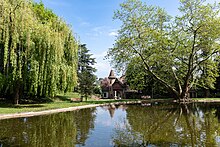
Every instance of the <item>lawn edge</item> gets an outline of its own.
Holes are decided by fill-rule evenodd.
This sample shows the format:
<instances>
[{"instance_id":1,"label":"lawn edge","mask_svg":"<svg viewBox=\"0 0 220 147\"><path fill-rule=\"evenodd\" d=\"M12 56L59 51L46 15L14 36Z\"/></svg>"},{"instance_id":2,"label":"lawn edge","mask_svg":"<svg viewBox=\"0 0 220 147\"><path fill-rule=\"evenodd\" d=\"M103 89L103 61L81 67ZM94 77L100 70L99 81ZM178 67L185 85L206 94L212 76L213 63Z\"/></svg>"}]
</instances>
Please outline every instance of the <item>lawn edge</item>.
<instances>
[{"instance_id":1,"label":"lawn edge","mask_svg":"<svg viewBox=\"0 0 220 147\"><path fill-rule=\"evenodd\" d=\"M59 108L46 110L38 111L26 112L14 113L4 114L0 114L0 120L7 119L15 118L30 117L36 116L47 115L57 113L65 112L74 111L82 109L91 108L101 106L115 105L132 104L140 104L144 102L164 102L164 100L134 100L135 101L131 101L115 102L108 102L100 104L92 104L77 106L70 107L64 108ZM165 100L165 101L169 101L167 100Z\"/></svg>"},{"instance_id":2,"label":"lawn edge","mask_svg":"<svg viewBox=\"0 0 220 147\"><path fill-rule=\"evenodd\" d=\"M74 111L82 109L97 107L102 106L115 105L132 104L140 104L144 102L150 102L148 103L157 102L175 102L175 100L169 99L171 100L161 99L152 99L150 100L136 100L132 101L114 102L108 102L100 104L90 104L78 106L69 107L65 108L60 108L45 110L38 111L26 112L15 113L5 114L0 114L0 120L7 119L16 118L31 117L36 116L47 115L57 113L67 112ZM207 100L192 100L192 102L201 102L205 103L220 102L220 100L209 100L205 99Z\"/></svg>"}]
</instances>

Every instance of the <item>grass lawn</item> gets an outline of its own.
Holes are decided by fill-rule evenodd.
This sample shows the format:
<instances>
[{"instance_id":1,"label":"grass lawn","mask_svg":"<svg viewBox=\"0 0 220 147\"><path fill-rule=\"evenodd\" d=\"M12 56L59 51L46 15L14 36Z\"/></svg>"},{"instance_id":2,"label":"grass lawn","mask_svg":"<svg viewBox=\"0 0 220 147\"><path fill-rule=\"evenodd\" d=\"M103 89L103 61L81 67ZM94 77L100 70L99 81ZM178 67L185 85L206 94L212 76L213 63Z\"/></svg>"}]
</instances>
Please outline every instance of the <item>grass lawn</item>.
<instances>
[{"instance_id":1,"label":"grass lawn","mask_svg":"<svg viewBox=\"0 0 220 147\"><path fill-rule=\"evenodd\" d=\"M220 101L220 98L192 98L192 100L199 101Z\"/></svg>"},{"instance_id":2,"label":"grass lawn","mask_svg":"<svg viewBox=\"0 0 220 147\"><path fill-rule=\"evenodd\" d=\"M14 113L29 112L33 112L46 110L53 109L66 108L70 107L86 105L91 104L100 104L116 102L134 101L136 99L122 100L105 99L101 99L89 98L88 99L87 101L80 102L80 95L77 93L68 93L64 95L62 94L57 95L55 98L49 100L51 101L46 103L32 104L21 104L17 105L2 103L0 103L0 114L9 114Z\"/></svg>"},{"instance_id":3,"label":"grass lawn","mask_svg":"<svg viewBox=\"0 0 220 147\"><path fill-rule=\"evenodd\" d=\"M77 93L68 93L66 94L60 94L55 97L56 98L49 99L49 102L34 104L21 104L17 105L2 103L0 103L0 115L3 114L19 113L24 112L33 112L47 110L53 109L66 108L70 107L86 105L91 104L102 104L116 102L123 102L132 101L136 101L139 99L125 99L121 100L107 99L87 98L89 99L86 101L80 102L80 95ZM193 98L193 100L198 101L220 101L220 98ZM172 99L149 99L149 101L158 101L160 100L164 101L174 100Z\"/></svg>"},{"instance_id":4,"label":"grass lawn","mask_svg":"<svg viewBox=\"0 0 220 147\"><path fill-rule=\"evenodd\" d=\"M73 107L71 106L83 105L79 103L73 103L67 102L63 101L65 102L56 102L41 104L24 104L14 105L4 104L0 104L0 114L18 113L25 112L30 112L46 110L60 108Z\"/></svg>"}]
</instances>

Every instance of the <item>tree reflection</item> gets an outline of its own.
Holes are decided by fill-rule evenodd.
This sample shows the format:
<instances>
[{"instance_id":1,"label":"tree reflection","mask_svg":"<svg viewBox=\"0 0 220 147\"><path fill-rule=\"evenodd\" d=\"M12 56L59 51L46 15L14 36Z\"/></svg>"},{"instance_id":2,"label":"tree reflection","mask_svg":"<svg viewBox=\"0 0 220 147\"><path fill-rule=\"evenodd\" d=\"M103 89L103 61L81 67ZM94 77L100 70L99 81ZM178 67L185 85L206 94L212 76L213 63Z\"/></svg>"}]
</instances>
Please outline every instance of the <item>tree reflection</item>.
<instances>
[{"instance_id":1,"label":"tree reflection","mask_svg":"<svg viewBox=\"0 0 220 147\"><path fill-rule=\"evenodd\" d=\"M95 112L95 108L91 108L89 109L84 109L77 111L79 112L74 113L74 115L76 119L76 125L77 131L76 140L76 144L80 144L85 145L85 142L88 137L89 137L89 133L93 128L94 130L94 123L96 115Z\"/></svg>"},{"instance_id":2,"label":"tree reflection","mask_svg":"<svg viewBox=\"0 0 220 147\"><path fill-rule=\"evenodd\" d=\"M220 134L220 129L218 121L218 118L216 118L216 108L210 105L204 105L200 106L196 104L192 104L190 105L154 105L146 107L132 106L128 107L127 112L127 119L120 123L116 126L115 133L113 137L113 142L115 146L146 146L150 145L161 146L170 146L174 145L183 146L216 146L219 144L216 140Z\"/></svg>"},{"instance_id":3,"label":"tree reflection","mask_svg":"<svg viewBox=\"0 0 220 147\"><path fill-rule=\"evenodd\" d=\"M54 114L45 116L33 117L28 118L10 119L0 121L0 144L4 146L32 146L30 147L39 146L57 147L60 146L74 146L78 143L83 145L89 133L90 128L94 127L95 112L95 108L92 109L85 109L81 111Z\"/></svg>"}]
</instances>

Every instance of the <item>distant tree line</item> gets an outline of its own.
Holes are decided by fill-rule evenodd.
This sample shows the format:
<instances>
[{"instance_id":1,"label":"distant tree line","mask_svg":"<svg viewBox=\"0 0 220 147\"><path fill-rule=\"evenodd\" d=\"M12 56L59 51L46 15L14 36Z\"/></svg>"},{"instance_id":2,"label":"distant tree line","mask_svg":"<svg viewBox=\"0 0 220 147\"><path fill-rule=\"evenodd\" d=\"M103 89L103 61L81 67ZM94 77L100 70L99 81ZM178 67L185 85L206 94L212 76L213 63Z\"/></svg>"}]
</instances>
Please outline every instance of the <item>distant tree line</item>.
<instances>
[{"instance_id":1,"label":"distant tree line","mask_svg":"<svg viewBox=\"0 0 220 147\"><path fill-rule=\"evenodd\" d=\"M55 14L44 6L43 3L34 3L33 1L25 0L0 0L0 97L12 98L13 102L17 104L20 98L26 97L32 99L42 97L53 96L59 92L65 92L73 90L77 83L78 46L77 41L74 36L71 27Z\"/></svg>"}]
</instances>

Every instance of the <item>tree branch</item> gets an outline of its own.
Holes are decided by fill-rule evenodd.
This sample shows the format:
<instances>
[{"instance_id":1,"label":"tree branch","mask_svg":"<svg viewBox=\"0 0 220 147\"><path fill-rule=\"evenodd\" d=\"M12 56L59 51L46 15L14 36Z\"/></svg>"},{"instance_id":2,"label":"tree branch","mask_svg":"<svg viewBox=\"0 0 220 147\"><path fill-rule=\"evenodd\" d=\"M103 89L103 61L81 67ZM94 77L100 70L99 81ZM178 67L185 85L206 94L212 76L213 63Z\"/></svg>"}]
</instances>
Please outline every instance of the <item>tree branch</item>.
<instances>
[{"instance_id":1,"label":"tree branch","mask_svg":"<svg viewBox=\"0 0 220 147\"><path fill-rule=\"evenodd\" d=\"M190 72L192 73L194 70L204 62L208 60L211 56L218 53L220 51L214 50L216 51L212 51L214 52L212 53L208 56L199 62L192 68Z\"/></svg>"},{"instance_id":2,"label":"tree branch","mask_svg":"<svg viewBox=\"0 0 220 147\"><path fill-rule=\"evenodd\" d=\"M193 64L193 60L195 59L193 59L195 47L197 34L197 30L194 30L193 33L193 42L191 51L188 64L188 69L185 79L184 87L186 88L188 85L189 80L192 73L192 69L194 65Z\"/></svg>"},{"instance_id":3,"label":"tree branch","mask_svg":"<svg viewBox=\"0 0 220 147\"><path fill-rule=\"evenodd\" d=\"M182 93L182 88L179 80L177 76L172 67L171 68L171 69L173 73L174 77L177 82L179 89L179 93Z\"/></svg>"},{"instance_id":4,"label":"tree branch","mask_svg":"<svg viewBox=\"0 0 220 147\"><path fill-rule=\"evenodd\" d=\"M130 46L135 52L136 53L139 55L145 66L145 70L150 73L153 77L161 83L168 88L174 93L176 97L179 97L180 96L178 92L170 85L166 82L160 78L153 72L151 70L149 66L142 55L132 46Z\"/></svg>"},{"instance_id":5,"label":"tree branch","mask_svg":"<svg viewBox=\"0 0 220 147\"><path fill-rule=\"evenodd\" d=\"M166 82L160 78L153 72L151 71L150 67L147 63L145 59L140 52L139 52L132 46L130 46L135 52L136 53L139 55L145 66L145 70L150 73L153 77L165 86L172 91L173 94L175 94L175 96L179 98L180 94L180 93L176 91L173 87ZM136 28L138 33L138 37L141 41L142 38L141 37L139 28ZM143 47L144 46L140 47L143 48ZM180 82L178 81L177 81L178 83ZM181 90L181 89L182 88L178 89Z\"/></svg>"}]
</instances>

